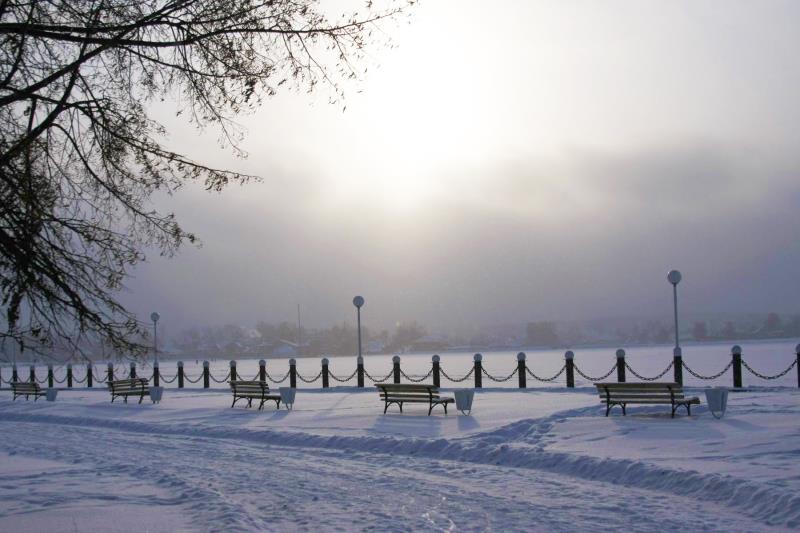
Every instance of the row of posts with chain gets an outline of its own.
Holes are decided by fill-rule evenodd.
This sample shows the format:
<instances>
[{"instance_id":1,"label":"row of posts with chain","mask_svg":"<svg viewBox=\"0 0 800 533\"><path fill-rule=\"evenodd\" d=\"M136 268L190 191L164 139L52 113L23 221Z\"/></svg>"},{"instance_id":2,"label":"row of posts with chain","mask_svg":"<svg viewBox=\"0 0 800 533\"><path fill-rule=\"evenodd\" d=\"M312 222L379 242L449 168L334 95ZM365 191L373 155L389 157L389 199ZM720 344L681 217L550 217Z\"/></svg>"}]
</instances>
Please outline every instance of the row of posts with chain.
<instances>
[{"instance_id":1,"label":"row of posts with chain","mask_svg":"<svg viewBox=\"0 0 800 533\"><path fill-rule=\"evenodd\" d=\"M492 376L483 366L483 354L475 354L473 358L473 368L463 377L450 377L441 367L441 357L433 354L431 370L425 375L415 378L404 373L401 369L401 357L393 356L391 373L378 379L366 373L363 357L358 356L356 370L348 377L338 377L331 372L328 358L321 359L321 371L313 378L306 378L298 373L295 359L290 359L288 373L278 380L268 374L265 360L260 360L258 374L252 379L282 383L288 379L290 387L296 388L298 379L306 383L311 383L321 379L322 388L330 388L331 379L340 383L347 383L355 377L357 388L365 387L365 377L374 382L386 382L401 383L402 376L413 382L420 382L430 377L434 386L441 386L443 376L449 382L462 383L471 377L475 388L483 388L484 377L493 382L506 382L516 376L518 387L523 389L528 387L528 376L539 382L553 382L565 373L566 388L575 388L575 373L589 382L605 381L616 371L616 382L626 382L628 370L635 378L645 381L651 381L663 378L671 369L673 381L683 386L684 380L683 369L699 380L716 380L732 368L733 388L741 388L743 384L743 367L757 378L769 380L780 378L796 367L798 388L800 386L800 343L795 350L796 358L786 370L771 376L756 372L742 357L742 349L738 346L732 347L730 363L718 373L706 376L697 373L684 362L681 353L675 353L672 361L663 372L655 376L644 376L636 372L625 360L626 354L622 349L616 351L616 363L605 375L594 377L585 374L576 366L574 351L565 352L563 367L552 377L540 377L527 366L527 358L524 352L517 353L517 367L509 375L501 377ZM63 383L68 388L74 387L76 383L91 388L95 382L102 383L113 380L137 377L136 363L131 361L128 376L115 370L114 364L109 362L104 376L94 373L94 365L86 363L84 378L78 379L71 364L66 364L66 376L60 379L56 378L52 364L48 366L46 379L38 380L34 364L30 366L28 380L33 383L47 383L48 388ZM222 383L228 380L246 379L238 373L236 361L230 361L230 371L223 379L217 379L211 374L209 361L204 361L202 375L193 380L185 374L183 361L177 361L177 374L170 378L163 376L157 361L154 365L151 378L155 386L177 382L177 388L184 388L187 381L192 384L199 383L202 378L203 388L211 388L211 382ZM14 364L10 381L3 380L0 368L0 384L19 381L18 369Z\"/></svg>"}]
</instances>

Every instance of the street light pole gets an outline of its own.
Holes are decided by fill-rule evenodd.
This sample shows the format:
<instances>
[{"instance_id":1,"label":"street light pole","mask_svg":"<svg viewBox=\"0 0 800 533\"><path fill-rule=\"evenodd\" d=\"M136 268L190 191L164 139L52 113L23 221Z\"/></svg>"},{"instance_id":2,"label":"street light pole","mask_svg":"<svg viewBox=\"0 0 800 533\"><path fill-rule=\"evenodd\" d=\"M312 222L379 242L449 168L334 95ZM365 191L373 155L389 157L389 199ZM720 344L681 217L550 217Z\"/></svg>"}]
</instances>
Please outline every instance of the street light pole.
<instances>
[{"instance_id":1,"label":"street light pole","mask_svg":"<svg viewBox=\"0 0 800 533\"><path fill-rule=\"evenodd\" d=\"M679 343L678 307L677 292L677 284L681 281L682 277L681 273L676 270L670 270L667 276L668 281L672 284L673 288L674 317L675 335L675 346L673 351L674 381L681 385L683 384L682 375L683 364L682 361L682 352Z\"/></svg>"},{"instance_id":2,"label":"street light pole","mask_svg":"<svg viewBox=\"0 0 800 533\"><path fill-rule=\"evenodd\" d=\"M358 356L361 357L362 355L361 324L360 313L360 308L364 305L365 301L363 297L359 296L355 296L353 300L353 304L357 309L357 321L358 343Z\"/></svg>"},{"instance_id":3,"label":"street light pole","mask_svg":"<svg viewBox=\"0 0 800 533\"><path fill-rule=\"evenodd\" d=\"M150 316L153 323L154 331L154 355L155 365L156 367L158 362L157 341L157 323L161 316L156 312L152 312Z\"/></svg>"},{"instance_id":4,"label":"street light pole","mask_svg":"<svg viewBox=\"0 0 800 533\"><path fill-rule=\"evenodd\" d=\"M675 339L674 356L681 356L681 349L679 344L678 313L677 284L681 281L682 277L681 273L676 270L671 270L668 274L667 278L673 287L674 311Z\"/></svg>"}]
</instances>

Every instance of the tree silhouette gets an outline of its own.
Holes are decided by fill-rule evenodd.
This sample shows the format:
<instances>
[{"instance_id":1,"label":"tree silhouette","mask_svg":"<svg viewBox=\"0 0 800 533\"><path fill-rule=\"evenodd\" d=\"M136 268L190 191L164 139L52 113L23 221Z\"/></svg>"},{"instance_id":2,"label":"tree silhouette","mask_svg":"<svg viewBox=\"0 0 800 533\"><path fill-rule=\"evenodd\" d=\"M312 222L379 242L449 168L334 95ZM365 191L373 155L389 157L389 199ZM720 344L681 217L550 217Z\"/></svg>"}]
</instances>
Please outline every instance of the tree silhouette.
<instances>
[{"instance_id":1,"label":"tree silhouette","mask_svg":"<svg viewBox=\"0 0 800 533\"><path fill-rule=\"evenodd\" d=\"M154 191L173 192L187 182L198 181L212 191L253 177L210 167L162 147L158 140L165 128L148 115L148 105L158 100L177 101L196 127L215 125L234 152L241 137L231 117L254 109L282 87L312 91L320 82L329 85L334 103L342 96L341 81L358 75L367 44L375 44L375 23L396 15L413 2L391 3L380 11L369 2L366 11L330 20L313 0L19 0L0 0L0 277L0 299L5 325L0 341L13 340L23 347L48 347L57 341L79 349L82 336L96 336L116 351L135 352L143 348L134 339L142 333L135 318L115 298L131 268L144 259L144 250L152 248L169 257L184 243L197 238L183 229L171 214L155 212L148 203Z\"/></svg>"}]
</instances>

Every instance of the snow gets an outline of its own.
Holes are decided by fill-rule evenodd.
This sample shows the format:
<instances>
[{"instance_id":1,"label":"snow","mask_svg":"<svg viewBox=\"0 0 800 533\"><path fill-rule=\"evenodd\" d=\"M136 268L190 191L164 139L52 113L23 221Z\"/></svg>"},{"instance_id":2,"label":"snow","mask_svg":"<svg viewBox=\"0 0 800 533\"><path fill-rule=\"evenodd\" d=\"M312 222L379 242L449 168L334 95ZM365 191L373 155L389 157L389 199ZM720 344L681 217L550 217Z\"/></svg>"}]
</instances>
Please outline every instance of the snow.
<instances>
[{"instance_id":1,"label":"snow","mask_svg":"<svg viewBox=\"0 0 800 533\"><path fill-rule=\"evenodd\" d=\"M436 408L430 418L424 405L407 405L402 414L393 406L386 415L369 378L367 389L355 388L355 378L326 390L300 380L294 410L230 408L231 397L224 382L201 389L202 360L186 360L187 389L168 384L161 404L112 404L105 387L61 389L56 402L12 400L6 387L0 393L0 531L21 530L133 531L298 530L470 530L585 531L602 527L646 532L656 529L747 531L800 529L800 396L795 368L776 380L765 381L744 370L745 389L730 392L727 416L717 421L706 409L702 386L731 385L731 370L714 380L700 380L684 371L689 393L699 395L703 404L672 420L666 406L636 406L606 418L592 383L576 374L576 389L566 389L563 376L545 384L528 377L528 390L517 389L517 376L498 384L484 376L485 389L477 390L470 417ZM760 373L778 374L795 361L793 341L742 343L744 360ZM684 360L696 373L716 374L730 362L730 345L684 346ZM669 347L628 348L626 361L643 376L656 376L673 360ZM605 374L616 361L613 348L574 350L576 366L591 377ZM563 351L528 351L527 366L539 376L551 377L564 366ZM483 353L483 366L493 376L506 377L516 366L516 353ZM473 353L440 353L442 370L452 377L463 377L472 367ZM430 355L401 355L403 372L419 380L431 370ZM366 372L381 379L391 370L391 355L365 357ZM355 368L354 357L329 357L333 376L347 378ZM297 369L302 377L313 378L320 370L319 359L297 359ZM289 360L267 360L267 372L275 379L285 378ZM238 373L247 380L258 374L258 360L237 361ZM215 379L222 382L230 367L225 359L210 364ZM443 393L474 384L472 378L457 384L443 376ZM174 380L175 362L161 362L161 375ZM85 365L73 365L76 381L85 377ZM66 368L56 367L56 379L64 380ZM149 377L152 368L141 366L138 374ZM18 364L20 375L27 378L28 366ZM97 365L94 373L105 376L105 365ZM10 367L2 367L3 380L10 378ZM47 368L38 366L37 377L45 377Z\"/></svg>"},{"instance_id":2,"label":"snow","mask_svg":"<svg viewBox=\"0 0 800 533\"><path fill-rule=\"evenodd\" d=\"M707 411L701 388L693 390L704 404L693 409L693 416L670 418L667 406L631 407L626 418L617 413L606 419L593 387L571 389L556 386L524 391L499 387L477 391L471 416L435 411L431 418L420 404L385 415L374 388L299 389L294 410L230 408L230 394L222 389L167 389L161 404L112 404L105 389L61 390L56 402L11 401L9 391L0 391L0 529L106 531L323 530L590 530L598 527L648 532L657 529L747 531L800 529L800 390L788 387L756 388L730 393L727 416L718 421Z\"/></svg>"}]
</instances>

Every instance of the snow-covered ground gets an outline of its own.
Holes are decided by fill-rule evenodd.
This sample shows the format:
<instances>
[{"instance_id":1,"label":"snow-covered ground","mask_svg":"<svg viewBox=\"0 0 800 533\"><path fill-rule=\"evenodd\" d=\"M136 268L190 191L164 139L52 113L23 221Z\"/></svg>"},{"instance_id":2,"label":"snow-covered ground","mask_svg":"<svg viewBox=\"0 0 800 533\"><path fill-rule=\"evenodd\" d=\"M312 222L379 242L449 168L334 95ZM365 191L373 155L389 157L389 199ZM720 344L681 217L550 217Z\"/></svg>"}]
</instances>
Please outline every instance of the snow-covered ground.
<instances>
[{"instance_id":1,"label":"snow-covered ground","mask_svg":"<svg viewBox=\"0 0 800 533\"><path fill-rule=\"evenodd\" d=\"M499 388L478 391L471 416L436 413L429 418L421 405L384 415L375 390L350 388L299 390L294 410L230 408L230 394L223 390L166 390L162 404L112 404L104 389L60 391L56 403L11 401L9 391L0 392L0 530L151 531L282 530L485 530L582 531L598 529L652 531L657 529L737 531L788 530L800 528L800 391L795 388L752 389L730 394L728 414L718 421L705 409L705 397L690 417L671 418L665 406L642 406L606 419L593 388L552 388L523 391Z\"/></svg>"}]
</instances>

